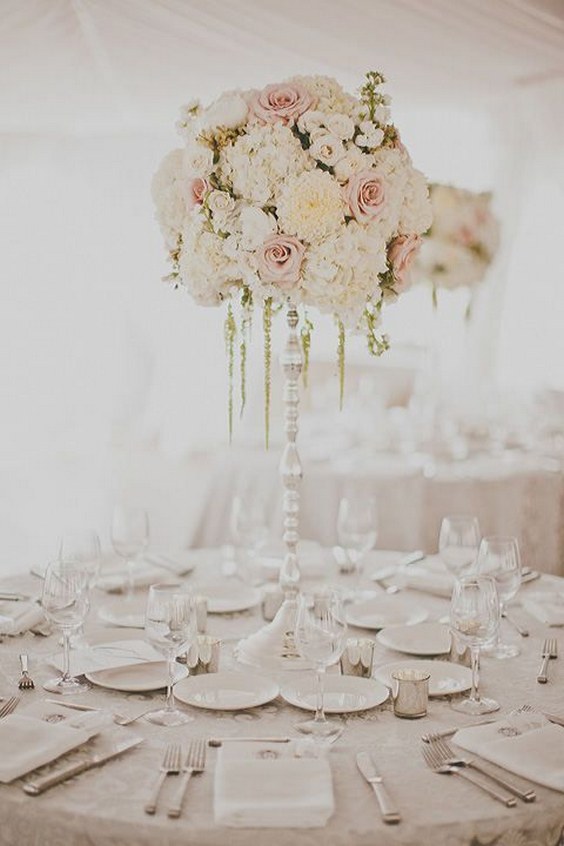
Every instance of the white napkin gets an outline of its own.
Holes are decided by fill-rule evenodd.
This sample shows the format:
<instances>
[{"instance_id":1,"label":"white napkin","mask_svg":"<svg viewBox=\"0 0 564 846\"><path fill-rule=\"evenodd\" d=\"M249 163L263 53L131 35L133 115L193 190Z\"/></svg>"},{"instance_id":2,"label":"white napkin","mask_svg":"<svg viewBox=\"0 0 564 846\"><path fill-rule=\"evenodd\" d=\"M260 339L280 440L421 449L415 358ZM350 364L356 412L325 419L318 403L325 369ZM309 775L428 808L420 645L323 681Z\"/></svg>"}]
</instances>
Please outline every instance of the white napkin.
<instances>
[{"instance_id":1,"label":"white napkin","mask_svg":"<svg viewBox=\"0 0 564 846\"><path fill-rule=\"evenodd\" d=\"M522 599L522 607L534 617L543 623L549 626L564 626L564 597L558 593L538 592Z\"/></svg>"},{"instance_id":2,"label":"white napkin","mask_svg":"<svg viewBox=\"0 0 564 846\"><path fill-rule=\"evenodd\" d=\"M297 743L279 744L237 742L232 744L227 743L219 750L214 783L214 812L216 824L234 827L282 827L307 828L324 826L334 811L333 785L330 766L327 758L295 757L300 747Z\"/></svg>"},{"instance_id":3,"label":"white napkin","mask_svg":"<svg viewBox=\"0 0 564 846\"><path fill-rule=\"evenodd\" d=\"M157 582L173 582L189 573L195 568L194 550L185 550L174 553L163 553L149 550L134 566L133 573L133 585L138 588L147 587ZM97 587L107 592L114 593L122 592L125 588L127 583L127 574L122 565L122 561L114 556L110 556L105 559L104 569L109 569L112 561L120 568L116 571L102 576L97 580Z\"/></svg>"},{"instance_id":4,"label":"white napkin","mask_svg":"<svg viewBox=\"0 0 564 846\"><path fill-rule=\"evenodd\" d=\"M71 650L71 672L77 676L89 672L116 667L127 666L148 661L162 661L164 657L151 646L142 640L126 640L100 644L82 649ZM50 664L60 670L63 670L63 660L61 654L57 653L49 659Z\"/></svg>"},{"instance_id":5,"label":"white napkin","mask_svg":"<svg viewBox=\"0 0 564 846\"><path fill-rule=\"evenodd\" d=\"M53 760L88 741L93 735L98 733L99 728L94 729L72 727L67 724L51 723L32 717L15 714L11 714L0 721L0 748L2 752L0 759L0 782L10 782Z\"/></svg>"},{"instance_id":6,"label":"white napkin","mask_svg":"<svg viewBox=\"0 0 564 846\"><path fill-rule=\"evenodd\" d=\"M438 557L430 557L420 564L413 564L406 567L402 574L402 578L404 586L411 589L443 597L450 598L455 581L454 577L445 567Z\"/></svg>"},{"instance_id":7,"label":"white napkin","mask_svg":"<svg viewBox=\"0 0 564 846\"><path fill-rule=\"evenodd\" d=\"M0 602L0 635L9 635L13 636L25 633L30 629L44 622L45 617L44 612L41 606L35 602L11 602Z\"/></svg>"},{"instance_id":8,"label":"white napkin","mask_svg":"<svg viewBox=\"0 0 564 846\"><path fill-rule=\"evenodd\" d=\"M564 732L561 727L549 723L542 714L514 714L501 721L458 731L453 739L457 745L522 777L559 791L564 791Z\"/></svg>"}]
</instances>

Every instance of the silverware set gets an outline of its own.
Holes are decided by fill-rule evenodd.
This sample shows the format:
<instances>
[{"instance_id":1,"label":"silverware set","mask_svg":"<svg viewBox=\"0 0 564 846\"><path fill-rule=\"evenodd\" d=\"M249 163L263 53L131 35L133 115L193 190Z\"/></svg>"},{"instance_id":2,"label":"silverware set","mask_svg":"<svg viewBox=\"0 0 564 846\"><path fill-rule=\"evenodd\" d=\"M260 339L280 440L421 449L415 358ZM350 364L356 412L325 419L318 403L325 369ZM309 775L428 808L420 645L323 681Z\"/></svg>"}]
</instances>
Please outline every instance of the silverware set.
<instances>
[{"instance_id":1,"label":"silverware set","mask_svg":"<svg viewBox=\"0 0 564 846\"><path fill-rule=\"evenodd\" d=\"M558 658L557 642L556 638L546 638L543 643L541 654L542 660L538 675L537 676L537 682L543 684L548 683L548 670L549 660Z\"/></svg>"},{"instance_id":2,"label":"silverware set","mask_svg":"<svg viewBox=\"0 0 564 846\"><path fill-rule=\"evenodd\" d=\"M169 776L182 775L174 797L167 811L169 817L178 818L181 814L185 792L191 777L204 771L206 758L206 741L200 740L191 742L184 766L182 763L182 750L180 744L170 744L166 747L156 782L144 807L146 813L152 815L156 812L161 791L165 782Z\"/></svg>"},{"instance_id":3,"label":"silverware set","mask_svg":"<svg viewBox=\"0 0 564 846\"><path fill-rule=\"evenodd\" d=\"M422 750L423 757L428 767L434 772L439 774L454 775L458 776L470 782L494 799L502 803L507 807L514 807L516 804L516 798L489 785L479 777L469 772L466 767L462 767L456 764L449 763L448 756L446 757L437 749L435 743L423 745Z\"/></svg>"}]
</instances>

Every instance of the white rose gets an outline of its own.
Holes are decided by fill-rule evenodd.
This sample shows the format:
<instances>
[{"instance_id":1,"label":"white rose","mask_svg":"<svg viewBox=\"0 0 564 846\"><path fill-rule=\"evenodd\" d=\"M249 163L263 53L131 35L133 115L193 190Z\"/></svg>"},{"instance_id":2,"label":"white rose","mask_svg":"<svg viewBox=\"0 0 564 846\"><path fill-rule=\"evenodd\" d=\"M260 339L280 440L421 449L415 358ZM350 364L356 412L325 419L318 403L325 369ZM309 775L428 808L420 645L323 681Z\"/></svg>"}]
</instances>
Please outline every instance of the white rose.
<instances>
[{"instance_id":1,"label":"white rose","mask_svg":"<svg viewBox=\"0 0 564 846\"><path fill-rule=\"evenodd\" d=\"M245 206L240 213L240 221L241 233L240 244L243 249L248 250L255 250L272 234L276 231L276 222L272 215L267 214L259 208L252 206Z\"/></svg>"},{"instance_id":2,"label":"white rose","mask_svg":"<svg viewBox=\"0 0 564 846\"><path fill-rule=\"evenodd\" d=\"M357 147L353 147L334 165L334 173L339 182L346 183L352 175L358 171L370 168L374 162L374 158L370 155L364 154Z\"/></svg>"},{"instance_id":3,"label":"white rose","mask_svg":"<svg viewBox=\"0 0 564 846\"><path fill-rule=\"evenodd\" d=\"M330 167L334 166L345 154L345 149L341 141L336 135L326 132L316 136L308 151L311 156L315 159Z\"/></svg>"},{"instance_id":4,"label":"white rose","mask_svg":"<svg viewBox=\"0 0 564 846\"><path fill-rule=\"evenodd\" d=\"M234 129L246 122L248 114L248 107L246 102L242 95L238 92L227 92L223 94L205 110L201 117L201 126L203 130L212 130L218 127L224 127L230 129Z\"/></svg>"},{"instance_id":5,"label":"white rose","mask_svg":"<svg viewBox=\"0 0 564 846\"><path fill-rule=\"evenodd\" d=\"M210 148L196 140L193 140L186 145L184 162L187 175L204 178L210 175L214 167L213 157L213 153Z\"/></svg>"},{"instance_id":6,"label":"white rose","mask_svg":"<svg viewBox=\"0 0 564 846\"><path fill-rule=\"evenodd\" d=\"M216 190L212 190L209 194L207 200L208 207L213 214L224 214L231 211L234 207L235 203L234 199L227 192Z\"/></svg>"},{"instance_id":7,"label":"white rose","mask_svg":"<svg viewBox=\"0 0 564 846\"><path fill-rule=\"evenodd\" d=\"M325 125L328 130L342 140L347 140L351 139L354 133L354 123L352 119L346 115L337 113L328 116L326 119Z\"/></svg>"}]
</instances>

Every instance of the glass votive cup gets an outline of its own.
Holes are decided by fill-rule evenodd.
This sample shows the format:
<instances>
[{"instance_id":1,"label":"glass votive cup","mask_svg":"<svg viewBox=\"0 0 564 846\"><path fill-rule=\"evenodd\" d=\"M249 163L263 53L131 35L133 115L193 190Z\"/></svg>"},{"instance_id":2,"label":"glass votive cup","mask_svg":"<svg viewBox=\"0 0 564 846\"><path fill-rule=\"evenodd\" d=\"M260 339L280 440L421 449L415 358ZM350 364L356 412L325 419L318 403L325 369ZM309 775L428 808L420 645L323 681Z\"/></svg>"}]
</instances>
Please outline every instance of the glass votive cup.
<instances>
[{"instance_id":1,"label":"glass votive cup","mask_svg":"<svg viewBox=\"0 0 564 846\"><path fill-rule=\"evenodd\" d=\"M199 635L186 653L182 662L186 665L189 671L189 675L195 675L207 673L218 673L221 647L221 640L205 635Z\"/></svg>"},{"instance_id":2,"label":"glass votive cup","mask_svg":"<svg viewBox=\"0 0 564 846\"><path fill-rule=\"evenodd\" d=\"M428 704L428 691L430 674L421 671L410 669L392 671L392 694L394 715L401 718L414 719L426 716Z\"/></svg>"},{"instance_id":3,"label":"glass votive cup","mask_svg":"<svg viewBox=\"0 0 564 846\"><path fill-rule=\"evenodd\" d=\"M342 675L352 675L369 679L372 675L375 642L369 638L354 638L347 640L346 645L340 660L340 667Z\"/></svg>"},{"instance_id":4,"label":"glass votive cup","mask_svg":"<svg viewBox=\"0 0 564 846\"><path fill-rule=\"evenodd\" d=\"M194 596L194 601L196 612L196 618L197 630L199 634L205 634L207 627L207 621L208 605L207 598L200 595Z\"/></svg>"}]
</instances>

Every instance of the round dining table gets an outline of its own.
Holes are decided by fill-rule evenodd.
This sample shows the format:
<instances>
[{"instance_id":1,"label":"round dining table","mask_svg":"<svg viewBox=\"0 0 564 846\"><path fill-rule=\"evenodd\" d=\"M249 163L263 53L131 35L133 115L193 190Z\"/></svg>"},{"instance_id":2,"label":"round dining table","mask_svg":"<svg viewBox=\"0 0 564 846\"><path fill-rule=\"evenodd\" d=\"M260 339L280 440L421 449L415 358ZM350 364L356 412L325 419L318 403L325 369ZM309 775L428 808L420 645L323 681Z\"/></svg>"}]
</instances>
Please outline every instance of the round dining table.
<instances>
[{"instance_id":1,"label":"round dining table","mask_svg":"<svg viewBox=\"0 0 564 846\"><path fill-rule=\"evenodd\" d=\"M367 711L334 717L342 723L342 735L322 753L328 755L334 788L335 811L323 828L294 828L290 815L284 828L227 828L214 820L214 779L218 750L208 747L204 772L190 780L180 818L171 820L164 809L174 787L166 783L156 815L145 814L144 806L160 766L166 744L180 743L185 755L192 739L243 737L299 736L294 727L306 713L279 697L257 708L222 712L180 705L195 720L179 727L160 727L141 717L121 730L125 737L141 736L141 744L115 759L52 788L37 797L24 793L21 780L0 785L0 846L216 846L262 846L268 842L272 846L422 846L518 846L522 845L555 846L564 842L564 797L560 792L535 784L537 801L508 808L460 778L437 774L426 766L421 750L423 733L464 726L480 721L455 711L450 704L462 694L429 699L428 716L413 720L395 717L390 700ZM518 643L520 656L502 662L485 656L481 662L481 684L484 694L498 699L503 714L527 704L548 712L564 712L564 671L561 660L551 661L548 684L536 683L543 639L553 632L518 605L512 611L530 635L522 638L506 620L502 624L503 636ZM60 654L59 633L27 634L2 638L0 645L0 696L21 696L16 714L24 714L42 702L56 713L66 713L65 707L45 701L58 698L41 687L54 673L50 660ZM207 633L222 640L219 671L249 672L249 668L238 663L233 653L238 640L264 625L260 604L248 610L227 614L207 614ZM124 693L93 685L85 692L66 699L122 714L160 705L165 692ZM363 749L371 753L403 818L397 826L383 823L373 792L356 767L355 755ZM394 601L403 596L424 607L432 621L448 615L449 599L406 588L391 596L367 578L371 571L398 559L394 553L373 553L366 562L365 585ZM100 619L98 612L110 597L100 589L93 590L91 608L84 632L91 645L143 637L143 631L119 627ZM218 549L193 550L195 568L185 582L204 595L206 581L219 579L228 586L230 577ZM35 576L21 575L3 580L0 588L39 596L42 582ZM564 580L545 575L521 587L517 600L537 591L564 592ZM19 653L27 653L35 689L18 691ZM407 657L375 642L374 667ZM296 678L296 671L252 670L283 684ZM325 551L328 575L346 586L350 577L336 575L330 551ZM349 635L374 637L375 633L350 629Z\"/></svg>"}]
</instances>

